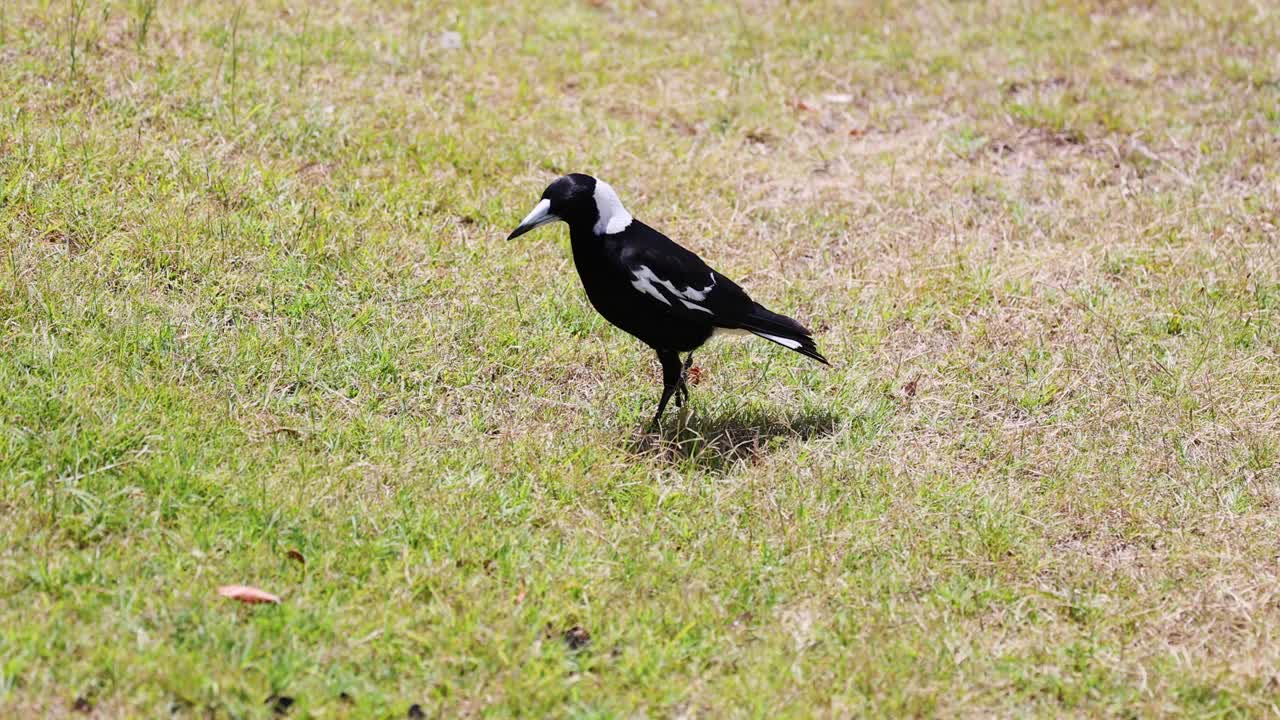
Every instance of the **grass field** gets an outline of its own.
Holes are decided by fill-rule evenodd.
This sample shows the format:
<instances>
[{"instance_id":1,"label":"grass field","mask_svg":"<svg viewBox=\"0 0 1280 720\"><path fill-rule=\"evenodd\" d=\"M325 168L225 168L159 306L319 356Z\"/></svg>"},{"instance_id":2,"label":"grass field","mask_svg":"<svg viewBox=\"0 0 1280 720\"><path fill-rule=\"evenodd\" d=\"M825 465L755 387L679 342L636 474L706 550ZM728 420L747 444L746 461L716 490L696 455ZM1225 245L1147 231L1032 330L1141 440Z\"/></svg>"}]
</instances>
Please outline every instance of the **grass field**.
<instances>
[{"instance_id":1,"label":"grass field","mask_svg":"<svg viewBox=\"0 0 1280 720\"><path fill-rule=\"evenodd\" d=\"M479 4L5 0L0 6L0 716L409 717L509 716L1280 716L1280 11L1270 2L626 2ZM661 385L652 353L593 313L574 273L563 226L504 241L554 176L583 170L613 183L633 213L700 253L766 304L814 326L831 370L762 341L725 342L701 353L689 426L645 433ZM283 596L280 606L243 606L214 593L226 583L252 584Z\"/></svg>"}]
</instances>

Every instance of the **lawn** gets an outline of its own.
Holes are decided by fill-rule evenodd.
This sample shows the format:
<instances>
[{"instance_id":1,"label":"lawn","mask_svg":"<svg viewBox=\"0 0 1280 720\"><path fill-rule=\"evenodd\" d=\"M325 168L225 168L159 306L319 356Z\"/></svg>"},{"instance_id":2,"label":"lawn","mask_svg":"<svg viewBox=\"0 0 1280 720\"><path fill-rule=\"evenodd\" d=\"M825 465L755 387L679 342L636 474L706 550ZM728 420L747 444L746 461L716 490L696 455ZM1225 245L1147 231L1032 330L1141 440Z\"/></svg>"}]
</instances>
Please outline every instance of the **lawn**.
<instances>
[{"instance_id":1,"label":"lawn","mask_svg":"<svg viewBox=\"0 0 1280 720\"><path fill-rule=\"evenodd\" d=\"M253 2L6 0L0 4L0 714L10 717L457 717L1280 716L1280 11L1267 1L847 2L600 0L573 3ZM688 425L645 432L661 388L653 353L594 314L579 286L563 224L505 241L551 179L578 170L610 181L636 216L693 249L767 305L813 327L830 369L763 341L723 341L701 352ZM241 605L215 592L237 582L281 595L280 605Z\"/></svg>"}]
</instances>

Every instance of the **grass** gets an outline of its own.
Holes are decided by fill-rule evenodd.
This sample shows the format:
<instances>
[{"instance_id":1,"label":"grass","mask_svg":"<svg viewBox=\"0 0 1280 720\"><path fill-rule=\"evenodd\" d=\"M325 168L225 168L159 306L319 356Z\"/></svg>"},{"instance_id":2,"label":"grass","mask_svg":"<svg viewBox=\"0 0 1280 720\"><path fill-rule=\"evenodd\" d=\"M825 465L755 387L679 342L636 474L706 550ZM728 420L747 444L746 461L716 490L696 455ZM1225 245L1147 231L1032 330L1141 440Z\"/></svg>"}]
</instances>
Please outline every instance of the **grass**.
<instances>
[{"instance_id":1,"label":"grass","mask_svg":"<svg viewBox=\"0 0 1280 720\"><path fill-rule=\"evenodd\" d=\"M1280 233L1280 17L1265 2L844 3L595 2L559 4L15 2L0 5L0 707L6 715L269 717L287 696L294 717L405 717L414 703L428 716L1254 716L1279 714ZM563 228L503 241L554 175L579 169L609 179L637 215L696 249L763 301L816 327L830 371L765 343L724 343L701 353L689 428L643 433L660 387L652 354L593 314L574 276ZM251 583L284 596L281 606L244 608L214 594L226 583Z\"/></svg>"}]
</instances>

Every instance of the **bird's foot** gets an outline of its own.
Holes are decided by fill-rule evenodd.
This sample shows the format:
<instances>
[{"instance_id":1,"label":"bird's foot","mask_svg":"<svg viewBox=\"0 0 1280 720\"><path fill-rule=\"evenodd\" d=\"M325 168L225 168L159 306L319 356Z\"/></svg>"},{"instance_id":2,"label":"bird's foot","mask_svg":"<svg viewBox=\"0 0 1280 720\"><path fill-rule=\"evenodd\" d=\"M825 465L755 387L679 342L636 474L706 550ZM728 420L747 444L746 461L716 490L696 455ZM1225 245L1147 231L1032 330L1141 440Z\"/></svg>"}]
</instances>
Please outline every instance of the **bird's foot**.
<instances>
[{"instance_id":1,"label":"bird's foot","mask_svg":"<svg viewBox=\"0 0 1280 720\"><path fill-rule=\"evenodd\" d=\"M677 400L678 411L676 415L676 427L680 433L686 428L689 419L692 413L692 403L681 403ZM663 426L661 412L653 417L648 427L648 432L657 434L662 432Z\"/></svg>"},{"instance_id":2,"label":"bird's foot","mask_svg":"<svg viewBox=\"0 0 1280 720\"><path fill-rule=\"evenodd\" d=\"M663 409L659 409L657 413L652 418L648 426L648 432L653 433L659 433L662 428L662 421L661 423Z\"/></svg>"}]
</instances>

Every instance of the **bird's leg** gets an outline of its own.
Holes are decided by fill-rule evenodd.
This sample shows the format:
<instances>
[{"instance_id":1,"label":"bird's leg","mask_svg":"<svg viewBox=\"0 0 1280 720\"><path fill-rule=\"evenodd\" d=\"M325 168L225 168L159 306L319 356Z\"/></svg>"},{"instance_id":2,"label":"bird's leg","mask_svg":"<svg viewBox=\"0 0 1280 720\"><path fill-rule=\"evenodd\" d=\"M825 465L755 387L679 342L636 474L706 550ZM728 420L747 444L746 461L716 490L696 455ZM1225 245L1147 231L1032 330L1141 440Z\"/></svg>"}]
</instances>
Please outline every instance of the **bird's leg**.
<instances>
[{"instance_id":1,"label":"bird's leg","mask_svg":"<svg viewBox=\"0 0 1280 720\"><path fill-rule=\"evenodd\" d=\"M678 419L678 424L682 432L687 425L692 408L692 404L688 402L689 396L689 392L687 384L689 372L692 365L692 352L690 352L682 368L680 376L677 398L677 405L680 409ZM686 402L680 402L681 395Z\"/></svg>"},{"instance_id":2,"label":"bird's leg","mask_svg":"<svg viewBox=\"0 0 1280 720\"><path fill-rule=\"evenodd\" d=\"M677 407L683 407L683 401L687 401L689 397L689 392L687 386L687 382L688 376L693 360L692 352L690 352L683 364L680 377L679 385L676 396Z\"/></svg>"},{"instance_id":3,"label":"bird's leg","mask_svg":"<svg viewBox=\"0 0 1280 720\"><path fill-rule=\"evenodd\" d=\"M664 387L657 411L652 422L652 427L656 429L669 400L676 391L680 384L682 367L678 353L671 351L658 351L658 357L662 365L663 373L663 383Z\"/></svg>"}]
</instances>

